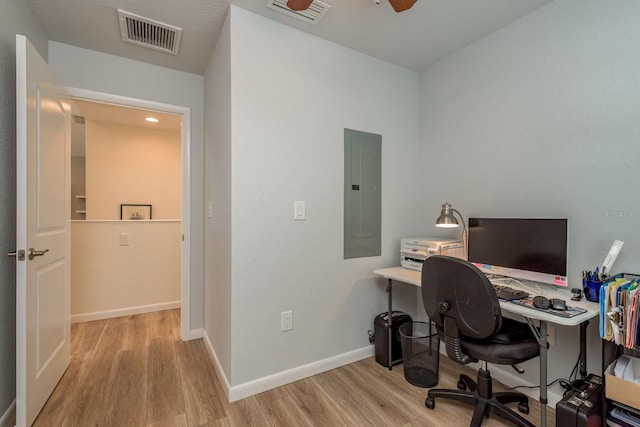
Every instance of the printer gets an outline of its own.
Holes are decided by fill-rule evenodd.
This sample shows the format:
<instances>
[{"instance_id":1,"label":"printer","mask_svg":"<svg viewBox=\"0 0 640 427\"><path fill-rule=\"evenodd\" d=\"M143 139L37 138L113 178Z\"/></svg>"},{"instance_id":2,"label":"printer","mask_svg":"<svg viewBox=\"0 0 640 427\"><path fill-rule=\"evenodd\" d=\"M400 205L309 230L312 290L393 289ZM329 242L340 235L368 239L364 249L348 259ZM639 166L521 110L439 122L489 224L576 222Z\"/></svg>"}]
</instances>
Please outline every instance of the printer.
<instances>
[{"instance_id":1,"label":"printer","mask_svg":"<svg viewBox=\"0 0 640 427\"><path fill-rule=\"evenodd\" d=\"M418 237L416 238L402 238L400 251L401 259L401 266L408 269L421 271L423 263L430 255L442 255L455 257L464 259L464 252L462 240L453 240L425 237Z\"/></svg>"}]
</instances>

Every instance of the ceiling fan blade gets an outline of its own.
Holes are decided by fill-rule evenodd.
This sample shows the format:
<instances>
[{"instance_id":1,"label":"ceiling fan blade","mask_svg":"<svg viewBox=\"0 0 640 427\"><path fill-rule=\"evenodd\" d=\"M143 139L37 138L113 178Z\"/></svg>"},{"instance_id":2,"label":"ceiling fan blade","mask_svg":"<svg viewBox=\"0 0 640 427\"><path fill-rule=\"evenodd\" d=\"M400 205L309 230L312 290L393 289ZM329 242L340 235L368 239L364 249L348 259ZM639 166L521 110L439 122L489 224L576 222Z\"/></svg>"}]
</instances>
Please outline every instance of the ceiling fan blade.
<instances>
[{"instance_id":1,"label":"ceiling fan blade","mask_svg":"<svg viewBox=\"0 0 640 427\"><path fill-rule=\"evenodd\" d=\"M415 4L417 0L389 0L389 2L392 6L395 11L399 13L405 11L409 9Z\"/></svg>"},{"instance_id":2,"label":"ceiling fan blade","mask_svg":"<svg viewBox=\"0 0 640 427\"><path fill-rule=\"evenodd\" d=\"M313 1L314 0L288 0L287 3L287 7L292 10L297 11L302 11L308 9L311 5Z\"/></svg>"}]
</instances>

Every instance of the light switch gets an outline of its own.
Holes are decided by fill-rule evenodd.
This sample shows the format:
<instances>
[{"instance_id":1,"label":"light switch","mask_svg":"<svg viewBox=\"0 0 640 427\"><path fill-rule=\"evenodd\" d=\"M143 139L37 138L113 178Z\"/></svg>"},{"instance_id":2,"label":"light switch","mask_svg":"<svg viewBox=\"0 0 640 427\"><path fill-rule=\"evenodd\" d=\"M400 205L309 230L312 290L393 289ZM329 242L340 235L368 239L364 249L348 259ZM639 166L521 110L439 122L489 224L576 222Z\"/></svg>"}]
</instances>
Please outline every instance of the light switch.
<instances>
[{"instance_id":1,"label":"light switch","mask_svg":"<svg viewBox=\"0 0 640 427\"><path fill-rule=\"evenodd\" d=\"M303 201L295 201L294 204L294 220L306 220L306 213L305 202Z\"/></svg>"}]
</instances>

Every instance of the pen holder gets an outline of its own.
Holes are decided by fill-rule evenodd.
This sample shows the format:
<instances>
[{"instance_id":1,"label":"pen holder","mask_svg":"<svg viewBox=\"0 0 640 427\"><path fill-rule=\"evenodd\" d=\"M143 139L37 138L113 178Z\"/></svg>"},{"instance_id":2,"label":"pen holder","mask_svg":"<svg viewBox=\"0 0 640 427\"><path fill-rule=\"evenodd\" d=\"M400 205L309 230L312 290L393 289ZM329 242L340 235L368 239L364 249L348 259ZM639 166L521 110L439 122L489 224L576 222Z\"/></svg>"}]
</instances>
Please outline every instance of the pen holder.
<instances>
[{"instance_id":1,"label":"pen holder","mask_svg":"<svg viewBox=\"0 0 640 427\"><path fill-rule=\"evenodd\" d=\"M603 281L590 280L589 278L585 277L583 279L583 291L585 298L589 301L595 302L599 302L600 289L603 284L607 282L610 278Z\"/></svg>"}]
</instances>

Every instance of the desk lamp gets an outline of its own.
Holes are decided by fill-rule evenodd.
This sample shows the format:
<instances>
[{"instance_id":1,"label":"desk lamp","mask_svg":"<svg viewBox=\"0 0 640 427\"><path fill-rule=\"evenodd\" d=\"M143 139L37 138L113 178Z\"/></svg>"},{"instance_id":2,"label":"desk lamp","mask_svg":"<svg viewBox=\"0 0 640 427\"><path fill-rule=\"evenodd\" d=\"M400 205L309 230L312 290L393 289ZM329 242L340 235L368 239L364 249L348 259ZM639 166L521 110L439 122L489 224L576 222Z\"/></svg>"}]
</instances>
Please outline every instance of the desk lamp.
<instances>
[{"instance_id":1,"label":"desk lamp","mask_svg":"<svg viewBox=\"0 0 640 427\"><path fill-rule=\"evenodd\" d=\"M464 220L460 212L453 208L451 204L446 203L442 205L441 213L437 220L435 226L443 228L451 228L458 227L460 222L455 218L454 213L458 214L463 225L462 238L464 259L466 260L468 258L467 249L467 243L468 237L467 228Z\"/></svg>"}]
</instances>

